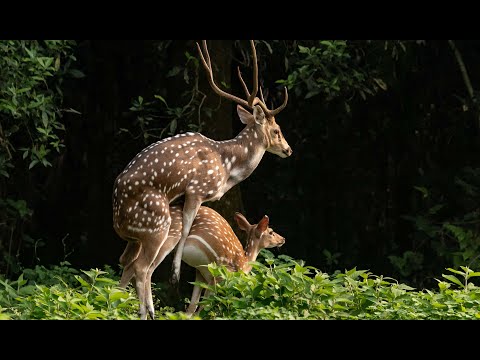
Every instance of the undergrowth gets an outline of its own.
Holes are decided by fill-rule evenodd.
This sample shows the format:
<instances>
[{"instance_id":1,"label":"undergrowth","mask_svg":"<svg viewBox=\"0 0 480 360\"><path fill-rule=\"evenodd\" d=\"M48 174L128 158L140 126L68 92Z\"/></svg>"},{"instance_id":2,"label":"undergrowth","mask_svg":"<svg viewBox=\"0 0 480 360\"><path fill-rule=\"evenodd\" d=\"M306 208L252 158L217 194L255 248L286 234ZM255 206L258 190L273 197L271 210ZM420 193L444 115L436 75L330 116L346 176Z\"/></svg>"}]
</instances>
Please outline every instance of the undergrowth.
<instances>
[{"instance_id":1,"label":"undergrowth","mask_svg":"<svg viewBox=\"0 0 480 360\"><path fill-rule=\"evenodd\" d=\"M212 295L201 301L203 308L193 319L480 319L480 289L474 282L480 273L461 265L459 269L447 268L448 274L443 274L437 280L438 289L415 289L392 278L373 274L366 270L350 269L329 274L284 255L276 257L267 250L262 250L259 261L252 263L253 267L249 274L227 271L224 267L210 264L209 269L214 276L221 277L224 281L211 286L197 284L212 291ZM26 270L15 280L0 278L0 319L139 319L137 314L139 303L132 285L125 290L118 287L118 275L108 265L104 269L76 270L67 262L48 268L41 266ZM172 307L160 307L156 305L156 319L188 319L184 312L176 312Z\"/></svg>"}]
</instances>

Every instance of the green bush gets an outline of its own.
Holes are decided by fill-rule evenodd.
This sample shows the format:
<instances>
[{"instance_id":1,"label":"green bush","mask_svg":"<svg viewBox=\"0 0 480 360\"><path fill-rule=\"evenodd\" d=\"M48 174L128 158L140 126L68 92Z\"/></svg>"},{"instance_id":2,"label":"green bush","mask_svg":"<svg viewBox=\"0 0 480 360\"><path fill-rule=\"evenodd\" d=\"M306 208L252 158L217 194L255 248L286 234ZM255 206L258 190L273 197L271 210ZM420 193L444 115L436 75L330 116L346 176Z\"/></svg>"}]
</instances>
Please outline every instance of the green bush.
<instances>
[{"instance_id":1,"label":"green bush","mask_svg":"<svg viewBox=\"0 0 480 360\"><path fill-rule=\"evenodd\" d=\"M374 275L366 270L351 269L343 272L337 271L330 275L282 254L276 258L268 250L262 250L260 260L253 263L253 270L248 275L241 272L229 272L225 267L212 264L208 266L214 276L223 277L224 281L212 286L201 283L199 285L212 291L212 295L202 300L203 310L191 319L434 319L480 319L480 288L471 280L480 274L462 265L459 270L448 268L449 274L442 274L443 280L437 279L438 290L426 289L419 291L388 277ZM139 319L137 314L139 305L133 286L125 290L118 287L118 276L111 268L84 270L75 270L66 262L48 269L39 266L34 270L26 270L14 281L0 278L0 319ZM156 319L189 319L183 311L176 312L170 307L159 307L157 302Z\"/></svg>"},{"instance_id":2,"label":"green bush","mask_svg":"<svg viewBox=\"0 0 480 360\"><path fill-rule=\"evenodd\" d=\"M68 78L80 78L85 76L82 72L71 67L76 60L74 54L76 47L76 42L72 40L0 40L0 198L0 271L4 271L8 274L19 273L21 267L19 259L24 247L36 248L41 245L41 240L35 241L23 230L31 220L33 211L31 207L33 189L21 190L24 179L33 179L34 174L41 174L42 168L49 168L64 148L65 125L62 117L65 112L79 113L74 110L63 108L63 83Z\"/></svg>"},{"instance_id":3,"label":"green bush","mask_svg":"<svg viewBox=\"0 0 480 360\"><path fill-rule=\"evenodd\" d=\"M51 269L39 266L34 270L25 270L16 281L0 280L0 319L138 319L138 301L133 288L125 290L118 287L118 278L110 268L106 267L106 271L95 269L78 271L70 267L68 263L63 263L59 266L55 266ZM159 318L166 319L180 319L187 318L184 313L173 314L171 308L162 308L158 313Z\"/></svg>"},{"instance_id":4,"label":"green bush","mask_svg":"<svg viewBox=\"0 0 480 360\"><path fill-rule=\"evenodd\" d=\"M439 291L425 290L417 291L413 288L388 277L374 275L366 270L353 269L343 272L338 271L331 275L283 255L275 259L269 251L261 250L265 257L265 263L255 262L252 270L249 274L228 272L224 267L208 265L213 275L223 277L225 281L214 286L200 285L211 290L213 295L202 301L204 308L200 314L203 319L471 319L480 318L480 288L469 281L480 274L462 266L462 271L451 269L447 270L463 277L463 283L454 275L442 275L447 281L438 281ZM460 286L460 290L450 288L453 284Z\"/></svg>"}]
</instances>

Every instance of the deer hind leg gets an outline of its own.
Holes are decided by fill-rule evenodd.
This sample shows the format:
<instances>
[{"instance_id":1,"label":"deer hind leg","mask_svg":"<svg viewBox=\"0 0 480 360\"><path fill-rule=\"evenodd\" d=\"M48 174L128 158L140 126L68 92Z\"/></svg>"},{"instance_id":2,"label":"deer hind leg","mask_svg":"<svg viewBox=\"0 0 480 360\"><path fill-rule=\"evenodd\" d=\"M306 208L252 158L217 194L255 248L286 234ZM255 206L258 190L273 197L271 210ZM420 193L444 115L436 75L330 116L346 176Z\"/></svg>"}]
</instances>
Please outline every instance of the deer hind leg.
<instances>
[{"instance_id":1,"label":"deer hind leg","mask_svg":"<svg viewBox=\"0 0 480 360\"><path fill-rule=\"evenodd\" d=\"M190 316L195 313L196 309L197 309L199 300L201 295L202 289L199 285L194 285L191 298L190 303L186 311L186 315ZM196 270L196 274L195 281L198 282L206 282L204 278L199 270Z\"/></svg>"},{"instance_id":2,"label":"deer hind leg","mask_svg":"<svg viewBox=\"0 0 480 360\"><path fill-rule=\"evenodd\" d=\"M121 256L119 261L123 268L122 275L119 286L122 288L126 288L130 281L134 277L134 272L133 263L138 257L140 253L141 247L141 243L137 241L131 241L129 240L123 254Z\"/></svg>"},{"instance_id":3,"label":"deer hind leg","mask_svg":"<svg viewBox=\"0 0 480 360\"><path fill-rule=\"evenodd\" d=\"M147 307L151 317L154 312L153 298L151 289L151 278L153 273L160 263L164 260L166 256L170 254L177 244L180 239L180 235L174 237L170 231L167 239L160 248L154 261L151 265L148 271L147 276L146 291L148 291L147 300ZM172 221L177 221L175 220L181 221L181 218L177 219L172 219Z\"/></svg>"},{"instance_id":4,"label":"deer hind leg","mask_svg":"<svg viewBox=\"0 0 480 360\"><path fill-rule=\"evenodd\" d=\"M217 282L221 280L221 278L214 278L206 266L204 267L202 266L199 271L197 268L197 273L202 278L198 281L201 281L209 285L213 285L217 283ZM204 306L204 305L197 306L200 299L199 297L196 301L196 304L195 308L194 313L198 314L203 310ZM204 299L210 296L211 292L210 290L206 289L204 289L203 298ZM192 299L193 299L193 293L192 295ZM191 302L192 305L192 300ZM188 314L188 309L187 312Z\"/></svg>"},{"instance_id":5,"label":"deer hind leg","mask_svg":"<svg viewBox=\"0 0 480 360\"><path fill-rule=\"evenodd\" d=\"M137 259L133 263L136 290L139 298L140 306L139 314L141 319L146 319L147 315L147 306L149 307L148 312L151 318L154 319L154 309L150 305L151 288L146 287L151 285L147 278L150 269L160 249L167 238L171 220L168 210L167 209L166 218L159 231L153 234L147 233L142 233L142 244L140 253Z\"/></svg>"},{"instance_id":6,"label":"deer hind leg","mask_svg":"<svg viewBox=\"0 0 480 360\"><path fill-rule=\"evenodd\" d=\"M201 199L193 194L185 193L185 200L183 209L182 228L182 234L177 246L174 257L173 262L172 268L173 272L171 279L171 283L174 285L178 284L180 277L180 270L184 246L187 238L191 229L193 222L202 203Z\"/></svg>"}]
</instances>

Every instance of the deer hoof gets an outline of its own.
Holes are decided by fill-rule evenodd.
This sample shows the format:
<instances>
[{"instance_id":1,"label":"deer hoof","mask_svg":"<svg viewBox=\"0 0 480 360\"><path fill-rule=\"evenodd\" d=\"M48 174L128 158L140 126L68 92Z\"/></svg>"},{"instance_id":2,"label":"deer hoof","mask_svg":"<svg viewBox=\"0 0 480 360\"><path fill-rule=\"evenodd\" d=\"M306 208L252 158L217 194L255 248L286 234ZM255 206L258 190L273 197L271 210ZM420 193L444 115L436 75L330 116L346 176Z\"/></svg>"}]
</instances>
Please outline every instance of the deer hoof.
<instances>
[{"instance_id":1,"label":"deer hoof","mask_svg":"<svg viewBox=\"0 0 480 360\"><path fill-rule=\"evenodd\" d=\"M175 286L178 285L179 281L179 276L177 274L173 273L170 279L170 283Z\"/></svg>"},{"instance_id":2,"label":"deer hoof","mask_svg":"<svg viewBox=\"0 0 480 360\"><path fill-rule=\"evenodd\" d=\"M148 311L149 315L152 320L155 320L155 311L150 309Z\"/></svg>"}]
</instances>

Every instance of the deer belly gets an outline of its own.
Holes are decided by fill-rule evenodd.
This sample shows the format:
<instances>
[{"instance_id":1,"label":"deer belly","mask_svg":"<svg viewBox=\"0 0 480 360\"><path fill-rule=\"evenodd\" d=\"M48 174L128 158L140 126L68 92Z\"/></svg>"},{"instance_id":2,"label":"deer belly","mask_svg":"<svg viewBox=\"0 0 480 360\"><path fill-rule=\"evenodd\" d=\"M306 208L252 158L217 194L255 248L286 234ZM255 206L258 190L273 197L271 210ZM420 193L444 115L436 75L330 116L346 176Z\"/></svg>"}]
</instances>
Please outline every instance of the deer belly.
<instances>
[{"instance_id":1,"label":"deer belly","mask_svg":"<svg viewBox=\"0 0 480 360\"><path fill-rule=\"evenodd\" d=\"M197 267L203 265L207 265L212 262L214 262L217 257L217 255L213 248L201 237L197 235L189 235L186 240L183 252L182 259L184 262L193 267Z\"/></svg>"}]
</instances>

